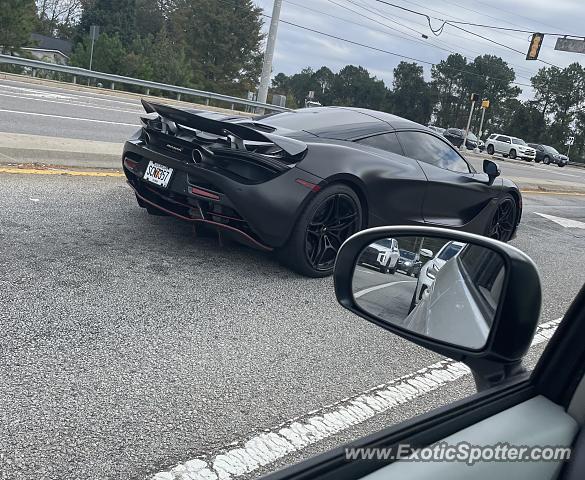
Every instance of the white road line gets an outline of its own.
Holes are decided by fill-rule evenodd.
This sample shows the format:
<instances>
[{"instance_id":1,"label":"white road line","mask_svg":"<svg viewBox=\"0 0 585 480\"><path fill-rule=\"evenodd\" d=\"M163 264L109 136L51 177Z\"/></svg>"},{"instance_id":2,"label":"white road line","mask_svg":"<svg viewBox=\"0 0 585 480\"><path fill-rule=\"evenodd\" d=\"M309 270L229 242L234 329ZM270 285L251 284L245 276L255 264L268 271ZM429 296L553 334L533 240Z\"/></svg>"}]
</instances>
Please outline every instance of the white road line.
<instances>
[{"instance_id":1,"label":"white road line","mask_svg":"<svg viewBox=\"0 0 585 480\"><path fill-rule=\"evenodd\" d=\"M533 212L540 216L556 223L566 228L576 228L585 229L585 222L565 218L546 214L537 212Z\"/></svg>"},{"instance_id":2,"label":"white road line","mask_svg":"<svg viewBox=\"0 0 585 480\"><path fill-rule=\"evenodd\" d=\"M112 107L102 107L95 105L80 103L65 101L53 100L45 98L40 98L28 96L19 96L11 94L0 93L0 96L3 96L16 99L16 98L24 100L37 101L45 102L50 103L61 104L71 106L77 106L85 108L89 108L116 112L133 114L138 116L141 112L145 111L137 105L135 110L132 111L128 110L123 110L118 108Z\"/></svg>"},{"instance_id":3,"label":"white road line","mask_svg":"<svg viewBox=\"0 0 585 480\"><path fill-rule=\"evenodd\" d=\"M305 415L291 419L246 440L234 442L219 452L209 452L197 458L178 465L165 472L157 473L152 480L225 480L252 472L292 453L349 428L362 423L378 414L390 410L455 381L470 373L468 367L461 363L453 360L443 360L412 373L313 411ZM532 342L532 347L550 339L562 319L557 319L539 325Z\"/></svg>"},{"instance_id":4,"label":"white road line","mask_svg":"<svg viewBox=\"0 0 585 480\"><path fill-rule=\"evenodd\" d=\"M4 88L23 91L30 91L40 93L45 92L51 92L54 90L62 91L71 97L86 98L84 99L90 98L98 100L129 105L134 105L138 104L130 99L126 101L121 100L117 97L105 93L97 92L87 92L86 95L81 95L74 93L72 90L60 87L54 86L47 87L47 90L36 89L24 87L19 87L7 85L1 82L9 81L11 80L2 80L0 83L0 88ZM14 83L21 84L23 82L10 81Z\"/></svg>"},{"instance_id":5,"label":"white road line","mask_svg":"<svg viewBox=\"0 0 585 480\"><path fill-rule=\"evenodd\" d=\"M107 124L138 127L140 126L138 124L134 124L93 119L75 117L63 116L59 115L47 114L32 112L15 111L11 110L0 109L0 112L17 114L37 116L59 118L68 120L93 122Z\"/></svg>"},{"instance_id":6,"label":"white road line","mask_svg":"<svg viewBox=\"0 0 585 480\"><path fill-rule=\"evenodd\" d=\"M397 284L408 283L413 283L417 281L415 280L406 280L404 281L399 281L386 283L367 288L354 293L354 298L359 298L362 296L374 291L392 286Z\"/></svg>"}]
</instances>

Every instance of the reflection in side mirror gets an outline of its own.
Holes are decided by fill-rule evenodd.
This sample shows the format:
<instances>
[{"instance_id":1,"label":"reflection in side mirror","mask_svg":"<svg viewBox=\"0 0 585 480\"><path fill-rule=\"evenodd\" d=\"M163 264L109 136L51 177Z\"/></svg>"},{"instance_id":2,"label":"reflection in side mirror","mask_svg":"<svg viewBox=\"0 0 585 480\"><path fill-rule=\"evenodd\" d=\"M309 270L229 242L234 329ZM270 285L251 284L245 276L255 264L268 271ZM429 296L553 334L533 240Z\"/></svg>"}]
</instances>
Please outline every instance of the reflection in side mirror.
<instances>
[{"instance_id":1,"label":"reflection in side mirror","mask_svg":"<svg viewBox=\"0 0 585 480\"><path fill-rule=\"evenodd\" d=\"M487 247L435 237L404 236L377 240L364 248L358 257L353 275L352 284L353 297L357 306L366 313L388 324L421 336L474 350L481 349L486 343L497 312L506 275L505 263L501 254ZM386 247L398 243L398 252ZM433 259L433 251L438 253Z\"/></svg>"}]
</instances>

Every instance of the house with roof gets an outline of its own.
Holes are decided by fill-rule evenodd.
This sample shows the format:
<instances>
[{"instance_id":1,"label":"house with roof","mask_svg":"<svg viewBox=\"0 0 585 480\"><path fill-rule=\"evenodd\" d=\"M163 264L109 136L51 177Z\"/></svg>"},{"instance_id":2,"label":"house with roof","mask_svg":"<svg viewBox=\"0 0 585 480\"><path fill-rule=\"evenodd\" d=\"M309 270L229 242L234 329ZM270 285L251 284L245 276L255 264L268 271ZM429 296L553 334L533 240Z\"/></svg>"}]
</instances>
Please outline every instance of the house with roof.
<instances>
[{"instance_id":1,"label":"house with roof","mask_svg":"<svg viewBox=\"0 0 585 480\"><path fill-rule=\"evenodd\" d=\"M27 51L33 58L41 61L58 64L67 65L73 48L73 44L70 40L56 38L34 33L31 36L30 46L21 48L21 50Z\"/></svg>"}]
</instances>

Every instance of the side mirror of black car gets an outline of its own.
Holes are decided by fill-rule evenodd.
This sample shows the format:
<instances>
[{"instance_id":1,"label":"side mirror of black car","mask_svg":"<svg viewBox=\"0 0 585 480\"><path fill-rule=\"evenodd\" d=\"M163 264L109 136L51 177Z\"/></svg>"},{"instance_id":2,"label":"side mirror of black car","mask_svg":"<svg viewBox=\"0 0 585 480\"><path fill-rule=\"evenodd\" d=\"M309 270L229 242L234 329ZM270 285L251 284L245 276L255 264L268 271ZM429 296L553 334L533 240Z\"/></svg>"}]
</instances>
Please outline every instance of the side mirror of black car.
<instances>
[{"instance_id":1,"label":"side mirror of black car","mask_svg":"<svg viewBox=\"0 0 585 480\"><path fill-rule=\"evenodd\" d=\"M487 174L489 178L489 180L490 186L493 182L500 174L501 173L498 165L494 162L490 160L486 159L484 159L483 164L483 172Z\"/></svg>"},{"instance_id":2,"label":"side mirror of black car","mask_svg":"<svg viewBox=\"0 0 585 480\"><path fill-rule=\"evenodd\" d=\"M479 390L496 385L523 371L522 360L530 345L538 323L541 301L541 289L539 276L532 260L519 250L507 244L474 234L429 227L380 227L362 231L349 238L339 250L334 271L335 290L338 301L344 308L385 329L440 354L463 362L471 368ZM384 259L389 269L381 269L376 256L370 254L371 245L396 240L400 248L419 254L423 264L418 275L414 278L395 266L397 259ZM437 256L431 259L421 254L423 250L438 251Z\"/></svg>"}]
</instances>

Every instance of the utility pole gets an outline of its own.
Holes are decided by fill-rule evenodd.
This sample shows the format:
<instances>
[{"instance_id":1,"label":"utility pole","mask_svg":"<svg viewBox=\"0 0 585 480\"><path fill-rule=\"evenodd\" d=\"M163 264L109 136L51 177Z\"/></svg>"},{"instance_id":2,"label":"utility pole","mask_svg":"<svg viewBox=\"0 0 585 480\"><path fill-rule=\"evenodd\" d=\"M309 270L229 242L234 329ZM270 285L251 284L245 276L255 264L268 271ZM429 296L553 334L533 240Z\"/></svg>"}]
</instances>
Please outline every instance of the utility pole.
<instances>
[{"instance_id":1,"label":"utility pole","mask_svg":"<svg viewBox=\"0 0 585 480\"><path fill-rule=\"evenodd\" d=\"M276 41L279 20L282 0L274 0L273 10L269 30L264 58L263 66L258 93L258 101L262 103L266 103L272 67L273 58ZM264 113L264 109L259 107L258 113Z\"/></svg>"},{"instance_id":2,"label":"utility pole","mask_svg":"<svg viewBox=\"0 0 585 480\"><path fill-rule=\"evenodd\" d=\"M95 25L91 25L90 28L91 49L90 53L89 68L90 72L92 69L94 46L95 42L99 35L99 26ZM88 78L88 86L90 83L90 78Z\"/></svg>"},{"instance_id":3,"label":"utility pole","mask_svg":"<svg viewBox=\"0 0 585 480\"><path fill-rule=\"evenodd\" d=\"M475 153L480 153L479 144L483 131L482 131L484 119L485 112L488 107L489 109L489 99L484 99L482 100L481 109L482 111L480 123L478 135L478 144L476 148L474 150Z\"/></svg>"},{"instance_id":4,"label":"utility pole","mask_svg":"<svg viewBox=\"0 0 585 480\"><path fill-rule=\"evenodd\" d=\"M479 95L475 93L472 93L470 98L472 102L469 116L465 133L464 139L462 144L461 149L465 151L468 134L474 109L475 104L478 99L479 99Z\"/></svg>"}]
</instances>

